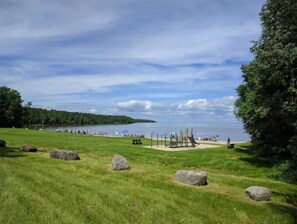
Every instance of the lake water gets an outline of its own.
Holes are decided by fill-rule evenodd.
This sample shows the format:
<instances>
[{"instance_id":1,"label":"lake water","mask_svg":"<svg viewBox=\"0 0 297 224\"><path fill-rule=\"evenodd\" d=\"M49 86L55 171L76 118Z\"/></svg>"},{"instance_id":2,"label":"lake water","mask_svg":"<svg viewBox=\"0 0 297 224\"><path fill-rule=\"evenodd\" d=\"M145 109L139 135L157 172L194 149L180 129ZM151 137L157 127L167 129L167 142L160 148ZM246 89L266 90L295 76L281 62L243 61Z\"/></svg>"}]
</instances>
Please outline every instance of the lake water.
<instances>
[{"instance_id":1,"label":"lake water","mask_svg":"<svg viewBox=\"0 0 297 224\"><path fill-rule=\"evenodd\" d=\"M244 132L243 127L241 123L201 123L179 123L159 122L157 123L140 123L117 125L97 125L81 126L61 127L57 127L61 131L68 130L73 132L84 131L90 134L105 134L111 136L133 135L143 135L150 139L152 132L156 138L157 134L164 136L165 134L169 135L170 133L175 132L179 133L181 131L185 132L188 128L189 133L192 129L195 138L201 137L205 137L218 136L217 140L221 140L225 141L229 136L232 141L249 141L250 139L249 135ZM56 130L57 128L50 128L50 130Z\"/></svg>"}]
</instances>

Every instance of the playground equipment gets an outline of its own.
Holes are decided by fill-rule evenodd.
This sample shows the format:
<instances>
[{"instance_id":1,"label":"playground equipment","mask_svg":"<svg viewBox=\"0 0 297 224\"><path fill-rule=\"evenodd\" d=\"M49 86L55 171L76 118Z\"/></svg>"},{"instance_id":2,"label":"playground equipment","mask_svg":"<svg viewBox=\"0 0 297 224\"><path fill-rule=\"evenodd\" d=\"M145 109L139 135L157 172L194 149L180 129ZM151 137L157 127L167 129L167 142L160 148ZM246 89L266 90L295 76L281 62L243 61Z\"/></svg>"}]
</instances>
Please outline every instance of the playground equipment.
<instances>
[{"instance_id":1,"label":"playground equipment","mask_svg":"<svg viewBox=\"0 0 297 224\"><path fill-rule=\"evenodd\" d=\"M194 146L200 144L198 143L194 140L194 139L193 135L187 138L190 140L190 141L192 145L192 147L196 147Z\"/></svg>"},{"instance_id":2,"label":"playground equipment","mask_svg":"<svg viewBox=\"0 0 297 224\"><path fill-rule=\"evenodd\" d=\"M151 148L152 148L154 143L156 143L157 147L168 147L172 148L185 147L195 147L200 143L197 143L194 139L193 134L193 130L192 128L190 132L188 128L183 132L181 129L179 133L175 132L168 133L162 134L157 134L151 133Z\"/></svg>"}]
</instances>

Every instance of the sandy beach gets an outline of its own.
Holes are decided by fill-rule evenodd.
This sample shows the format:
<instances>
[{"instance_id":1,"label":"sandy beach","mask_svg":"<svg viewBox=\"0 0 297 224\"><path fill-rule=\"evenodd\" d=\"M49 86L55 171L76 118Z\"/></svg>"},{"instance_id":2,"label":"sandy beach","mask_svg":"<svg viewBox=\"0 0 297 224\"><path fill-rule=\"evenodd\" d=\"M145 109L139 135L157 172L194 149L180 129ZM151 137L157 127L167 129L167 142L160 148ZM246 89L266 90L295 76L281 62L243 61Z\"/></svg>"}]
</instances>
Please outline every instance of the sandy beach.
<instances>
[{"instance_id":1,"label":"sandy beach","mask_svg":"<svg viewBox=\"0 0 297 224\"><path fill-rule=\"evenodd\" d=\"M220 144L198 144L200 145L196 145L196 147L181 147L171 148L167 146L166 147L163 145L153 145L152 147L150 146L142 146L148 149L160 150L165 151L178 151L193 150L202 149L213 148L223 146Z\"/></svg>"},{"instance_id":2,"label":"sandy beach","mask_svg":"<svg viewBox=\"0 0 297 224\"><path fill-rule=\"evenodd\" d=\"M213 144L226 145L227 143L227 141L195 141L201 144ZM246 142L243 141L232 141L229 143L234 144L241 144Z\"/></svg>"},{"instance_id":3,"label":"sandy beach","mask_svg":"<svg viewBox=\"0 0 297 224\"><path fill-rule=\"evenodd\" d=\"M217 142L209 141L198 141L199 144L194 147L181 147L171 148L168 146L160 145L146 146L142 146L145 148L158 150L167 151L179 151L192 150L203 149L214 148L224 146L226 146L226 142L224 141L215 141ZM241 142L237 141L236 142L232 142L230 143L235 144L243 143L245 142Z\"/></svg>"}]
</instances>

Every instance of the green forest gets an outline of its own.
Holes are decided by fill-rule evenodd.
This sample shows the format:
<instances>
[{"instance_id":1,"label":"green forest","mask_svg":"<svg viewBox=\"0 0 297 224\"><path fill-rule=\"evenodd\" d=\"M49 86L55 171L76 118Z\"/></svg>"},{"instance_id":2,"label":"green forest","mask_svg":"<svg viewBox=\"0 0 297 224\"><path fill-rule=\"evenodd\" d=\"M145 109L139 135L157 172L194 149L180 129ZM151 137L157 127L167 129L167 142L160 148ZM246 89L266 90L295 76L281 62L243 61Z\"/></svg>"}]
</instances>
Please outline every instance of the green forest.
<instances>
[{"instance_id":1,"label":"green forest","mask_svg":"<svg viewBox=\"0 0 297 224\"><path fill-rule=\"evenodd\" d=\"M104 115L98 115L87 113L72 112L53 110L49 110L37 108L31 108L31 102L24 105L23 104L20 93L16 90L7 87L3 86L0 89L0 127L19 127L40 126L69 125L109 124L125 124L145 122L155 122L151 120L139 119L134 119L130 117L126 116Z\"/></svg>"},{"instance_id":2,"label":"green forest","mask_svg":"<svg viewBox=\"0 0 297 224\"><path fill-rule=\"evenodd\" d=\"M99 124L124 124L135 123L134 119L126 116L120 116L102 115L98 115L86 113L70 112L64 111L50 110L35 108L28 108L28 115L23 123L28 126L35 125L76 125Z\"/></svg>"}]
</instances>

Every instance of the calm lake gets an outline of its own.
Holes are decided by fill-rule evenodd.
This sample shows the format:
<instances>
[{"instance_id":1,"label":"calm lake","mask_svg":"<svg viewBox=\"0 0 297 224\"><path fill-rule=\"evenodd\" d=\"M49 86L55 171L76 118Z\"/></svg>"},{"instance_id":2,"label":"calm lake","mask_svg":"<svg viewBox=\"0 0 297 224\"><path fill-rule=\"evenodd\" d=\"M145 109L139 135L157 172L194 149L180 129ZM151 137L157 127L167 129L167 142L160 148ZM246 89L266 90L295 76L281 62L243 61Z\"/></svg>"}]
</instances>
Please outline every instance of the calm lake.
<instances>
[{"instance_id":1,"label":"calm lake","mask_svg":"<svg viewBox=\"0 0 297 224\"><path fill-rule=\"evenodd\" d=\"M156 138L157 134L165 136L165 134L169 135L169 133L182 131L185 132L188 128L189 132L192 130L195 138L201 137L205 137L218 136L217 140L221 140L225 141L229 136L232 141L249 141L250 139L249 135L244 132L243 125L240 123L204 123L185 123L183 122L179 123L159 122L157 123L139 123L119 125L100 125L78 126L74 126L51 128L47 128L53 131L57 129L61 131L67 130L73 132L84 131L89 134L97 134L113 136L132 135L143 135L150 139L152 132Z\"/></svg>"}]
</instances>

